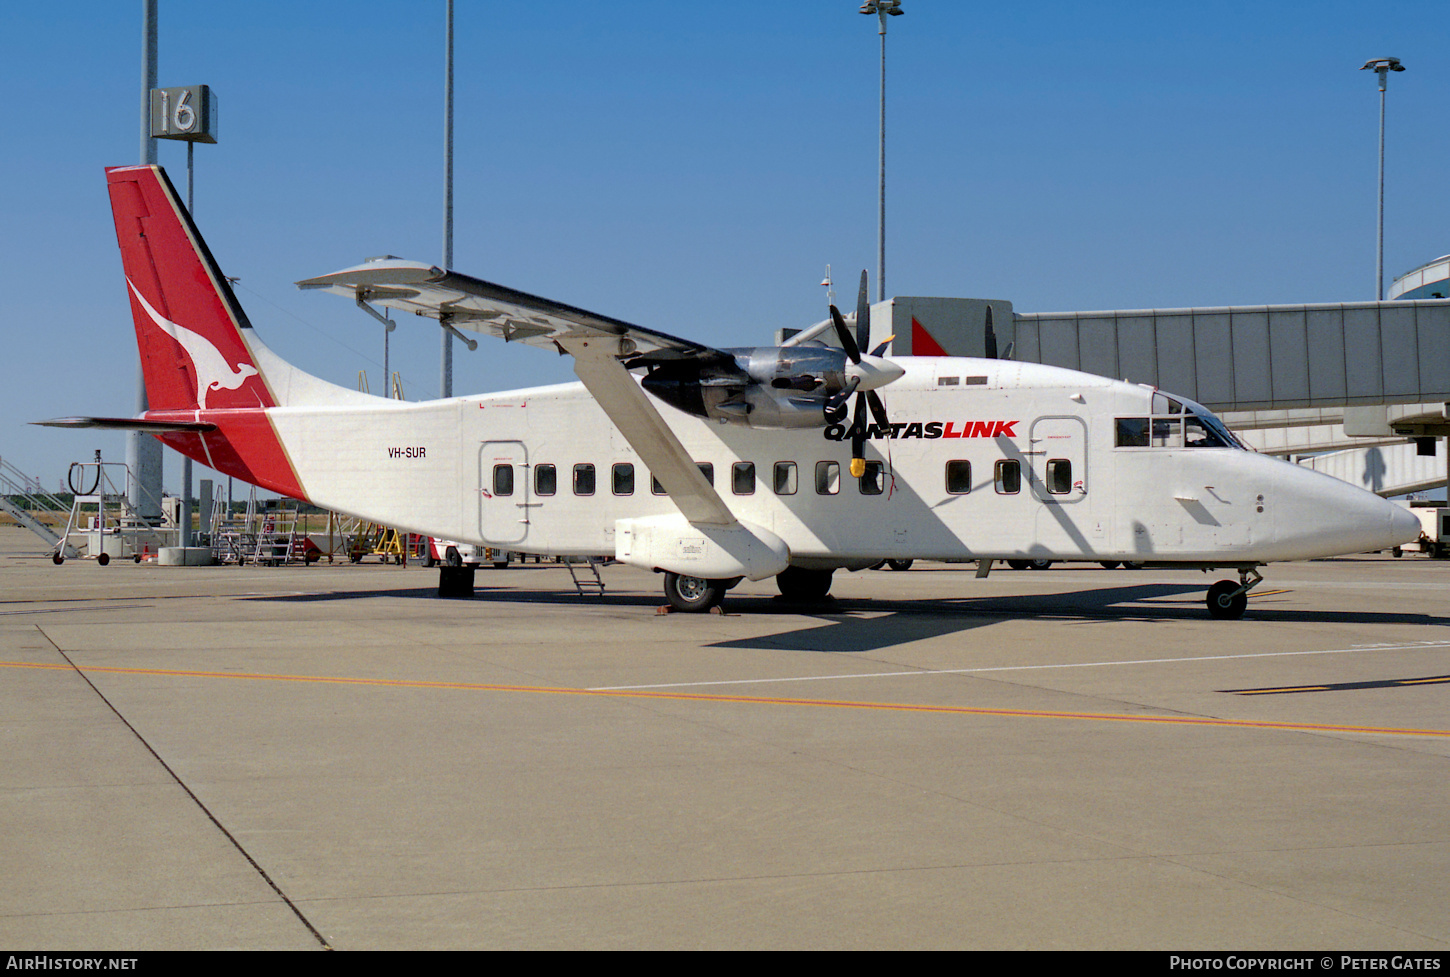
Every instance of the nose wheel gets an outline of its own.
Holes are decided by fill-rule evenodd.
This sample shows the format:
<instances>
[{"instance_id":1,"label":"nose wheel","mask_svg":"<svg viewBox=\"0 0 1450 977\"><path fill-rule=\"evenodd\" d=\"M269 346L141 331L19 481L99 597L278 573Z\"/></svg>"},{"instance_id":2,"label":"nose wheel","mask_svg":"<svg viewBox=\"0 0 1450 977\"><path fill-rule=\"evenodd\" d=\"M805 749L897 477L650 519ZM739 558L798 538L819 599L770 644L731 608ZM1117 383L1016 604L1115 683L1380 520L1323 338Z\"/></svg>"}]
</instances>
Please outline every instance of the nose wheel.
<instances>
[{"instance_id":1,"label":"nose wheel","mask_svg":"<svg viewBox=\"0 0 1450 977\"><path fill-rule=\"evenodd\" d=\"M1247 593L1264 579L1254 568L1240 569L1240 581L1223 580L1216 583L1208 590L1206 601L1209 613L1215 619L1237 620L1243 616L1247 605Z\"/></svg>"}]
</instances>

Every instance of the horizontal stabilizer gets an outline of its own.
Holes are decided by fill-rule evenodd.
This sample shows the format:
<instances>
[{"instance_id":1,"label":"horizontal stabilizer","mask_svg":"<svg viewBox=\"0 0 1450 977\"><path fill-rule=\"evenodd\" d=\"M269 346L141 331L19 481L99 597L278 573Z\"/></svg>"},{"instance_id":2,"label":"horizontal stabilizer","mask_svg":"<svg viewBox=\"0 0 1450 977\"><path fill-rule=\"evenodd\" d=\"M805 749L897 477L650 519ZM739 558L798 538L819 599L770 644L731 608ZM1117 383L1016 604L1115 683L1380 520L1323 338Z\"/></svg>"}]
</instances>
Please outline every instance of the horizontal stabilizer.
<instances>
[{"instance_id":1,"label":"horizontal stabilizer","mask_svg":"<svg viewBox=\"0 0 1450 977\"><path fill-rule=\"evenodd\" d=\"M78 417L67 417L41 421L29 422L35 425L52 427L73 428L136 430L151 433L180 432L208 432L217 430L217 424L202 422L150 420L135 418Z\"/></svg>"}]
</instances>

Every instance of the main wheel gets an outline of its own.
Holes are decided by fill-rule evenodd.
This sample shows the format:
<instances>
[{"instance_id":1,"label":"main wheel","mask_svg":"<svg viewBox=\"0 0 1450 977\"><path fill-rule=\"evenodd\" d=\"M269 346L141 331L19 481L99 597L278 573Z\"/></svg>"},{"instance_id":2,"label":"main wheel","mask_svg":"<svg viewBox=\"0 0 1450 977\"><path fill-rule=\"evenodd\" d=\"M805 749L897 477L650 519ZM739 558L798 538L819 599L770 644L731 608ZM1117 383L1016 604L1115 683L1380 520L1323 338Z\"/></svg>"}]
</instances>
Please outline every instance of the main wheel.
<instances>
[{"instance_id":1,"label":"main wheel","mask_svg":"<svg viewBox=\"0 0 1450 977\"><path fill-rule=\"evenodd\" d=\"M713 606L719 603L727 589L722 581L680 575L672 572L666 572L664 586L666 597L674 608L681 611L695 613L707 611Z\"/></svg>"},{"instance_id":2,"label":"main wheel","mask_svg":"<svg viewBox=\"0 0 1450 977\"><path fill-rule=\"evenodd\" d=\"M456 547L448 547L445 556L445 561L448 566L453 567L460 567L464 564Z\"/></svg>"},{"instance_id":3,"label":"main wheel","mask_svg":"<svg viewBox=\"0 0 1450 977\"><path fill-rule=\"evenodd\" d=\"M894 559L886 561L892 571L905 571L910 569L914 562L912 559Z\"/></svg>"},{"instance_id":4,"label":"main wheel","mask_svg":"<svg viewBox=\"0 0 1450 977\"><path fill-rule=\"evenodd\" d=\"M1042 559L1028 561L1032 570L1047 570L1053 566L1054 561Z\"/></svg>"},{"instance_id":5,"label":"main wheel","mask_svg":"<svg viewBox=\"0 0 1450 977\"><path fill-rule=\"evenodd\" d=\"M1238 619L1243 616L1247 603L1247 592L1234 593L1241 590L1239 583L1229 580L1223 580L1216 583L1209 589L1206 601L1210 615L1217 619Z\"/></svg>"},{"instance_id":6,"label":"main wheel","mask_svg":"<svg viewBox=\"0 0 1450 977\"><path fill-rule=\"evenodd\" d=\"M831 586L833 570L813 570L796 567L788 567L775 577L781 594L788 600L809 603L820 602L828 596Z\"/></svg>"},{"instance_id":7,"label":"main wheel","mask_svg":"<svg viewBox=\"0 0 1450 977\"><path fill-rule=\"evenodd\" d=\"M1120 563L1116 561L1101 561L1100 564L1104 569L1110 570L1117 569L1120 565Z\"/></svg>"},{"instance_id":8,"label":"main wheel","mask_svg":"<svg viewBox=\"0 0 1450 977\"><path fill-rule=\"evenodd\" d=\"M1031 565L1032 561L1017 559L1010 559L1006 561L1009 567L1014 570L1027 570Z\"/></svg>"}]
</instances>

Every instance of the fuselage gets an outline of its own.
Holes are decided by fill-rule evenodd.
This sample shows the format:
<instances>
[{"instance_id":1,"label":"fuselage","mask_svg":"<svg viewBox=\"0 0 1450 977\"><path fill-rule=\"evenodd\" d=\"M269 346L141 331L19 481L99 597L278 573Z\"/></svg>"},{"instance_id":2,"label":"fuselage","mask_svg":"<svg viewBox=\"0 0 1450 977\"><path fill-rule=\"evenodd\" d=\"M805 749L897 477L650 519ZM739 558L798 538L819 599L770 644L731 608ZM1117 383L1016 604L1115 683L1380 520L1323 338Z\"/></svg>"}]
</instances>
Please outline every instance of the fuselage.
<instances>
[{"instance_id":1,"label":"fuselage","mask_svg":"<svg viewBox=\"0 0 1450 977\"><path fill-rule=\"evenodd\" d=\"M1243 449L1200 407L1146 387L1036 364L948 357L901 357L904 375L882 390L892 426L868 431L866 475L850 475L850 433L841 425L795 430L760 430L696 418L657 401L658 409L696 463L709 467L716 490L740 520L765 528L786 542L793 565L819 568L860 565L884 558L963 560L994 558L1125 560L1234 566L1372 550L1404 540L1404 510L1346 483ZM615 521L675 512L629 444L580 383L413 404L378 399L330 407L284 406L266 412L310 502L412 531L531 553L585 556L615 553Z\"/></svg>"}]
</instances>

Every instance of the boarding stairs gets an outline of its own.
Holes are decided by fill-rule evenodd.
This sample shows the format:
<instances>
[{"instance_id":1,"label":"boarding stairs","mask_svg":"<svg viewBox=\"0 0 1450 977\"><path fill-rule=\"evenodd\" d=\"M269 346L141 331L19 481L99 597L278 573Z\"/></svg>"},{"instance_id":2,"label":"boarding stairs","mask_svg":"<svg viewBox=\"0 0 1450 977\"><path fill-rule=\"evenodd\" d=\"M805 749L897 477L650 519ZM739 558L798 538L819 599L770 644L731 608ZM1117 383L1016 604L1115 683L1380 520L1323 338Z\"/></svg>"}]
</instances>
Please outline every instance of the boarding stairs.
<instances>
[{"instance_id":1,"label":"boarding stairs","mask_svg":"<svg viewBox=\"0 0 1450 977\"><path fill-rule=\"evenodd\" d=\"M51 559L58 564L82 552L73 539L84 540L85 557L105 566L114 558L130 558L140 563L149 553L153 559L162 547L177 545L180 532L178 527L159 524L147 519L128 496L126 489L135 487L143 498L141 503L157 512L164 511L163 500L156 498L135 482L128 466L120 462L104 462L98 450L93 462L73 462L67 474L67 484L73 495L68 519Z\"/></svg>"},{"instance_id":2,"label":"boarding stairs","mask_svg":"<svg viewBox=\"0 0 1450 977\"><path fill-rule=\"evenodd\" d=\"M276 566L292 562L305 561L305 548L297 531L298 511L296 507L279 506L261 513L254 536L253 547L247 562L252 565Z\"/></svg>"},{"instance_id":3,"label":"boarding stairs","mask_svg":"<svg viewBox=\"0 0 1450 977\"><path fill-rule=\"evenodd\" d=\"M38 481L32 479L9 462L0 459L0 509L12 516L19 525L29 530L44 541L54 551L63 539L58 527L42 521L35 513L44 513L57 523L70 507L61 500L40 488ZM74 547L64 555L75 556Z\"/></svg>"},{"instance_id":4,"label":"boarding stairs","mask_svg":"<svg viewBox=\"0 0 1450 977\"><path fill-rule=\"evenodd\" d=\"M612 561L604 557L564 557L560 559L569 570L577 594L582 597L588 591L595 596L602 596L605 590L605 585L599 572L599 566Z\"/></svg>"},{"instance_id":5,"label":"boarding stairs","mask_svg":"<svg viewBox=\"0 0 1450 977\"><path fill-rule=\"evenodd\" d=\"M240 514L234 512L228 500L221 498L214 499L210 527L214 563L222 564L246 565L257 550L256 516L257 504L255 486L250 493L245 511Z\"/></svg>"}]
</instances>

